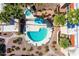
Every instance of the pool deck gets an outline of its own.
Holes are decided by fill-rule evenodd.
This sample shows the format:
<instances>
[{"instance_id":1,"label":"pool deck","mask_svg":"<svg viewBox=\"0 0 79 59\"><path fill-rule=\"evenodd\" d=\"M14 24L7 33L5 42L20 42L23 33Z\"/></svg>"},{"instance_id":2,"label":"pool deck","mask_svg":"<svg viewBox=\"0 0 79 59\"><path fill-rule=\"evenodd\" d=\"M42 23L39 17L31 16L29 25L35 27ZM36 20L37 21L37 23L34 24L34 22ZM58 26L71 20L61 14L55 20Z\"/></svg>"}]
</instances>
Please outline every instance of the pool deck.
<instances>
[{"instance_id":1,"label":"pool deck","mask_svg":"<svg viewBox=\"0 0 79 59\"><path fill-rule=\"evenodd\" d=\"M50 29L52 28L48 29L46 24L35 24L34 21L27 21L26 24L26 32L24 32L27 33L29 31L39 31L40 28L46 28L48 31L48 33L45 39L39 42L35 42L30 39L27 34L26 34L26 38L28 42L29 41L28 43L30 43L36 46L40 46L47 43L50 39L51 37L51 33L52 29Z\"/></svg>"},{"instance_id":2,"label":"pool deck","mask_svg":"<svg viewBox=\"0 0 79 59\"><path fill-rule=\"evenodd\" d=\"M34 21L27 21L26 24L26 30L29 31L27 30L32 31L36 31L40 30L38 29L42 27L46 28L47 27L46 24L42 24L41 26L41 24L39 25L37 24L35 25Z\"/></svg>"}]
</instances>

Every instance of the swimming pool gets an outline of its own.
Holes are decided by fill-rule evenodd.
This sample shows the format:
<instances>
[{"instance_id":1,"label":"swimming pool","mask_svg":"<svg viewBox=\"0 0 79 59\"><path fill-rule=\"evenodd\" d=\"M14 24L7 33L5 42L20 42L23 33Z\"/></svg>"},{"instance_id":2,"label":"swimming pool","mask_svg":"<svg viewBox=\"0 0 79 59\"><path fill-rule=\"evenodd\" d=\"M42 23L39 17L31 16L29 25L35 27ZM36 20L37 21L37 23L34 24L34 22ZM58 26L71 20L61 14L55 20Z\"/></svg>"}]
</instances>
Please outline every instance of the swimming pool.
<instances>
[{"instance_id":1,"label":"swimming pool","mask_svg":"<svg viewBox=\"0 0 79 59\"><path fill-rule=\"evenodd\" d=\"M31 31L27 32L28 37L33 41L36 42L42 41L47 35L48 31L46 28L40 28L39 31Z\"/></svg>"},{"instance_id":2,"label":"swimming pool","mask_svg":"<svg viewBox=\"0 0 79 59\"><path fill-rule=\"evenodd\" d=\"M32 14L30 10L28 9L26 9L25 15L28 16L30 16Z\"/></svg>"},{"instance_id":3,"label":"swimming pool","mask_svg":"<svg viewBox=\"0 0 79 59\"><path fill-rule=\"evenodd\" d=\"M35 18L34 22L38 24L43 24L44 23L44 19L40 18L36 17L38 18Z\"/></svg>"}]
</instances>

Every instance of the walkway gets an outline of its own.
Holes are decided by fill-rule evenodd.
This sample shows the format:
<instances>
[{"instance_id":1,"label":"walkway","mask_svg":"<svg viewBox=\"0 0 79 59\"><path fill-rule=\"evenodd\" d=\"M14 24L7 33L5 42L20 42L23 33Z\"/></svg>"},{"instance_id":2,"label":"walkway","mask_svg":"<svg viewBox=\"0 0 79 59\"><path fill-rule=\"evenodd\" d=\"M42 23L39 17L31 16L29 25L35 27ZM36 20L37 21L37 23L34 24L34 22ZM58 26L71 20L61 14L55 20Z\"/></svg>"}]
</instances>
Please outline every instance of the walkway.
<instances>
[{"instance_id":1,"label":"walkway","mask_svg":"<svg viewBox=\"0 0 79 59\"><path fill-rule=\"evenodd\" d=\"M59 27L54 27L54 30L52 35L51 40L49 44L50 46L49 45L50 49L50 52L53 53L53 50L55 55L60 55L60 56L64 55L60 50L59 46L58 45L58 41L57 43L58 39L57 41L58 37L58 33L60 29ZM55 41L57 42L55 46L55 48L51 46L53 46L52 42ZM56 51L55 49L56 47Z\"/></svg>"}]
</instances>

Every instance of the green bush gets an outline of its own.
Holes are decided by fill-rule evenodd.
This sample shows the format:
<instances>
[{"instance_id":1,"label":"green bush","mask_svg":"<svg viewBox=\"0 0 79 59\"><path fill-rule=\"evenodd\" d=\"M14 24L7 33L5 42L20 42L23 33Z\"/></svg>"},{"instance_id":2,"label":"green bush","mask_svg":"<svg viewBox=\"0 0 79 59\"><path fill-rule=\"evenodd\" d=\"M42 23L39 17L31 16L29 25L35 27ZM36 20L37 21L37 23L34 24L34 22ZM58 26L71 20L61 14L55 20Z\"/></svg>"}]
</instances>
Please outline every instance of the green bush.
<instances>
[{"instance_id":1,"label":"green bush","mask_svg":"<svg viewBox=\"0 0 79 59\"><path fill-rule=\"evenodd\" d=\"M56 26L60 26L60 25L64 26L66 22L65 20L65 16L62 14L57 14L56 16L55 14L54 21L54 25Z\"/></svg>"},{"instance_id":2,"label":"green bush","mask_svg":"<svg viewBox=\"0 0 79 59\"><path fill-rule=\"evenodd\" d=\"M6 4L6 6L4 6L3 10L0 14L0 22L4 22L8 23L10 20L12 16L15 20L16 17L16 19L20 19L22 17L23 13L23 8L22 10L18 4L13 5L11 4Z\"/></svg>"},{"instance_id":3,"label":"green bush","mask_svg":"<svg viewBox=\"0 0 79 59\"><path fill-rule=\"evenodd\" d=\"M69 47L69 39L65 38L60 38L60 39L59 43L61 47L65 48Z\"/></svg>"},{"instance_id":4,"label":"green bush","mask_svg":"<svg viewBox=\"0 0 79 59\"><path fill-rule=\"evenodd\" d=\"M79 22L79 9L74 10L76 9L72 10L70 10L67 14L67 20L72 24L78 24Z\"/></svg>"}]
</instances>

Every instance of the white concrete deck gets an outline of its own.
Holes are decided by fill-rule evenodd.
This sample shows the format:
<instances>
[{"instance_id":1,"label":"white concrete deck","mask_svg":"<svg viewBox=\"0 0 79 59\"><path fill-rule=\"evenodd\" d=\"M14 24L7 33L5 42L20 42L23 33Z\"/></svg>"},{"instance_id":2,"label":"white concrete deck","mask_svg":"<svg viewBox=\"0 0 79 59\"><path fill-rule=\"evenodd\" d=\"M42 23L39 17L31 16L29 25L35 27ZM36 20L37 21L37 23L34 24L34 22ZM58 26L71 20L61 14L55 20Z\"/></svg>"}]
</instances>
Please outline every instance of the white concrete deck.
<instances>
[{"instance_id":1,"label":"white concrete deck","mask_svg":"<svg viewBox=\"0 0 79 59\"><path fill-rule=\"evenodd\" d=\"M36 26L37 25L46 26L46 24L39 24L33 21L28 21L27 20L26 25L35 25Z\"/></svg>"},{"instance_id":2,"label":"white concrete deck","mask_svg":"<svg viewBox=\"0 0 79 59\"><path fill-rule=\"evenodd\" d=\"M35 22L33 21L27 21L26 24L26 30L29 31L39 31L39 30L41 27L46 28L47 28L46 24L35 24Z\"/></svg>"},{"instance_id":3,"label":"white concrete deck","mask_svg":"<svg viewBox=\"0 0 79 59\"><path fill-rule=\"evenodd\" d=\"M26 16L26 19L32 20L36 19L34 18L37 18L32 15L28 16Z\"/></svg>"}]
</instances>

